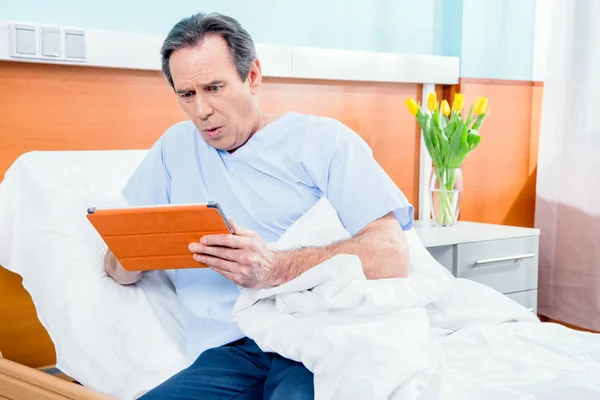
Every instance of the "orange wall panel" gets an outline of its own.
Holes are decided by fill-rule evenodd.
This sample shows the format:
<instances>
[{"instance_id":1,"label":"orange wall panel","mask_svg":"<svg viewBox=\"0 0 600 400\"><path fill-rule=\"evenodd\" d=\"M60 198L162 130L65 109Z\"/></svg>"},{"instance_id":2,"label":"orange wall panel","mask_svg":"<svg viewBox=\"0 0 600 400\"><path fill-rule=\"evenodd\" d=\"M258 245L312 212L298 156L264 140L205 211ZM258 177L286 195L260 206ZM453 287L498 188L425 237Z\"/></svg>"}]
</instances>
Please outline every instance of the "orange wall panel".
<instances>
[{"instance_id":1,"label":"orange wall panel","mask_svg":"<svg viewBox=\"0 0 600 400\"><path fill-rule=\"evenodd\" d=\"M21 283L21 277L0 267L0 350L4 358L14 360L29 366L36 367L46 366L55 364L55 351L54 346L46 331L37 318L36 309L29 294L23 287Z\"/></svg>"},{"instance_id":2,"label":"orange wall panel","mask_svg":"<svg viewBox=\"0 0 600 400\"><path fill-rule=\"evenodd\" d=\"M488 96L491 111L481 130L482 139L478 148L468 156L463 166L464 188L462 207L460 219L473 221L533 227L535 199L535 175L537 164L537 142L535 137L539 136L540 89L531 82L491 81L470 79L461 81L461 89L467 99L467 105L474 101L477 96Z\"/></svg>"},{"instance_id":3,"label":"orange wall panel","mask_svg":"<svg viewBox=\"0 0 600 400\"><path fill-rule=\"evenodd\" d=\"M145 71L0 62L0 180L5 171L20 154L32 150L136 149L149 147L171 124L187 118L178 107L173 93L159 73L154 71ZM418 133L416 121L405 111L404 100L408 97L418 97L421 86L414 84L403 84L266 78L259 94L264 110L269 113L281 113L292 110L337 118L358 132L374 148L374 155L394 180L406 193L410 201L417 203L418 183Z\"/></svg>"},{"instance_id":4,"label":"orange wall panel","mask_svg":"<svg viewBox=\"0 0 600 400\"><path fill-rule=\"evenodd\" d=\"M158 138L167 127L185 117L178 107L172 93L158 72L35 64L12 62L0 62L0 180L5 171L19 155L30 150L111 149L126 149L147 148Z\"/></svg>"}]
</instances>

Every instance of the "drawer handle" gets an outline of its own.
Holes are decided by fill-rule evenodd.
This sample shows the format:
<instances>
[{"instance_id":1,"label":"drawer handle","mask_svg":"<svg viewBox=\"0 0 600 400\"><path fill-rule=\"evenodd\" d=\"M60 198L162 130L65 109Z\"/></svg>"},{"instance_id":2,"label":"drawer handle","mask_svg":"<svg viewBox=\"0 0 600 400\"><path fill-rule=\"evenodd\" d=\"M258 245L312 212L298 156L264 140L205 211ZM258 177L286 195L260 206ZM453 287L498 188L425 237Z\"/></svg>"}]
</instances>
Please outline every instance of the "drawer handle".
<instances>
[{"instance_id":1,"label":"drawer handle","mask_svg":"<svg viewBox=\"0 0 600 400\"><path fill-rule=\"evenodd\" d=\"M535 257L535 253L527 253L529 254L525 254L510 256L493 258L487 259L477 260L475 263L475 267L485 265L502 262L511 261L517 261L523 259L531 258Z\"/></svg>"}]
</instances>

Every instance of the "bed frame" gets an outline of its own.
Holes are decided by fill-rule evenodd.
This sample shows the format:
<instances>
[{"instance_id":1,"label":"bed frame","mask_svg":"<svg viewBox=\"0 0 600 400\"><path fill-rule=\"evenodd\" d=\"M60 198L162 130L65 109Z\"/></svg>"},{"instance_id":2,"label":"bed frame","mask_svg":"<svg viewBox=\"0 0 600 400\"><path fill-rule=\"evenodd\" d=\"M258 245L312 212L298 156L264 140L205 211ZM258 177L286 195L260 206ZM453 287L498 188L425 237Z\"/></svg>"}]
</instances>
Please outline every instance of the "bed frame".
<instances>
[{"instance_id":1,"label":"bed frame","mask_svg":"<svg viewBox=\"0 0 600 400\"><path fill-rule=\"evenodd\" d=\"M149 71L50 65L0 61L0 103L2 107L0 118L0 181L9 166L23 153L34 150L96 150L147 149L172 124L185 119L169 87L157 71ZM291 110L336 118L358 132L373 149L375 157L390 176L403 190L409 200L415 204L418 191L419 153L419 130L413 117L404 111L404 100L409 97L420 99L423 85L416 84L265 78L260 94L261 104L266 113L279 114ZM46 331L38 319L31 298L22 286L20 277L0 267L0 350L5 358L0 360L0 399L108 399L105 395L87 389L70 379L63 379L41 371L41 366L54 365L56 361L54 347ZM36 94L31 96L32 86Z\"/></svg>"},{"instance_id":2,"label":"bed frame","mask_svg":"<svg viewBox=\"0 0 600 400\"><path fill-rule=\"evenodd\" d=\"M105 400L112 399L112 397L96 392L75 383L67 377L61 378L23 365L0 357L0 399L24 399L47 400L65 399L82 400Z\"/></svg>"}]
</instances>

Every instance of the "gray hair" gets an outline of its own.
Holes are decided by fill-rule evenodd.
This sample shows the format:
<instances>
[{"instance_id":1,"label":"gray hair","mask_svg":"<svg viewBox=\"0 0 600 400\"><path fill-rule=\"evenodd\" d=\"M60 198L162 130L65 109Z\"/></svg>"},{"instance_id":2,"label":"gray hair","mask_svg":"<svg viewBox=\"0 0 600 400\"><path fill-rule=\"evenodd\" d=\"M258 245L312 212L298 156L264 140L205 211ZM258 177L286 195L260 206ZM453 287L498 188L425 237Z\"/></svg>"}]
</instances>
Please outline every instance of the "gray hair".
<instances>
[{"instance_id":1,"label":"gray hair","mask_svg":"<svg viewBox=\"0 0 600 400\"><path fill-rule=\"evenodd\" d=\"M164 41L161 49L162 63L162 72L173 89L174 83L170 70L169 61L173 52L180 49L193 47L202 42L204 38L210 35L217 35L222 37L226 42L231 54L232 60L242 81L246 80L252 63L256 58L256 50L251 36L240 24L236 19L217 13L206 14L197 13L178 22L171 30Z\"/></svg>"}]
</instances>

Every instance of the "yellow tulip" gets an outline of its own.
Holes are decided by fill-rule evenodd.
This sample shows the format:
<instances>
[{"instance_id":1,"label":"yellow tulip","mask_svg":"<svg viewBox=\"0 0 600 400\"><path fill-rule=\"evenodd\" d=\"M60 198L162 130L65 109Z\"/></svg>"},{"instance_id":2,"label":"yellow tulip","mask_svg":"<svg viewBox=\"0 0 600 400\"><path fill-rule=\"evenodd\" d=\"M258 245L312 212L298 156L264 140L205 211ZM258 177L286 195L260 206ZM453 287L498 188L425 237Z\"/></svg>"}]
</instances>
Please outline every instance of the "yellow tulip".
<instances>
[{"instance_id":1,"label":"yellow tulip","mask_svg":"<svg viewBox=\"0 0 600 400\"><path fill-rule=\"evenodd\" d=\"M464 105L464 94L459 93L455 93L453 101L452 108L454 111L459 112L463 109Z\"/></svg>"},{"instance_id":2,"label":"yellow tulip","mask_svg":"<svg viewBox=\"0 0 600 400\"><path fill-rule=\"evenodd\" d=\"M405 103L409 111L412 115L417 115L419 109L419 105L414 99L410 98L406 100Z\"/></svg>"},{"instance_id":3,"label":"yellow tulip","mask_svg":"<svg viewBox=\"0 0 600 400\"><path fill-rule=\"evenodd\" d=\"M444 99L441 104L441 108L443 115L447 116L450 115L451 111L450 107L447 101L447 100Z\"/></svg>"},{"instance_id":4,"label":"yellow tulip","mask_svg":"<svg viewBox=\"0 0 600 400\"><path fill-rule=\"evenodd\" d=\"M435 92L430 92L432 93L429 93L427 101L427 106L430 112L431 111L435 111L437 107L437 97Z\"/></svg>"},{"instance_id":5,"label":"yellow tulip","mask_svg":"<svg viewBox=\"0 0 600 400\"><path fill-rule=\"evenodd\" d=\"M483 114L487 111L488 105L488 99L485 97L478 97L475 104L474 108L474 112L479 115Z\"/></svg>"}]
</instances>

